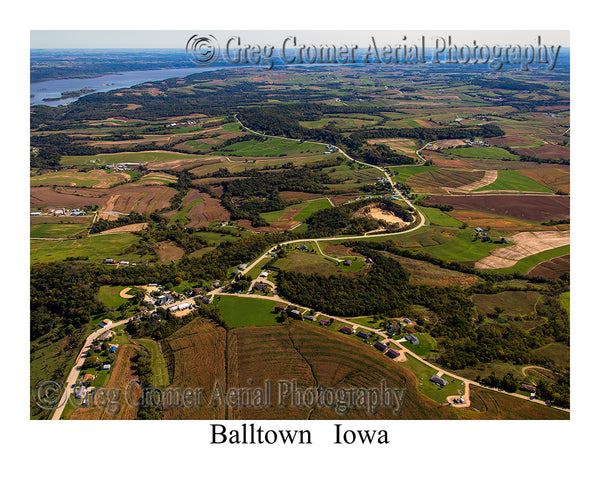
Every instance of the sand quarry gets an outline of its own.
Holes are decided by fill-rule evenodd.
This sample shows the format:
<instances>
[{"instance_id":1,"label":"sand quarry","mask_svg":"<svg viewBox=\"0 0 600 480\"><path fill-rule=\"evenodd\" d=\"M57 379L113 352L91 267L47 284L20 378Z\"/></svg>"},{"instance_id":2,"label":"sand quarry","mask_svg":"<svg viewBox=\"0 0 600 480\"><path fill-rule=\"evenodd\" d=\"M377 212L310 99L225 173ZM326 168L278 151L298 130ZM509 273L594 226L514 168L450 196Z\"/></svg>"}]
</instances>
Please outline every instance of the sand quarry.
<instances>
[{"instance_id":1,"label":"sand quarry","mask_svg":"<svg viewBox=\"0 0 600 480\"><path fill-rule=\"evenodd\" d=\"M400 224L402 226L409 224L389 211L384 210L379 207L372 207L365 212L365 216L384 221L391 224Z\"/></svg>"}]
</instances>

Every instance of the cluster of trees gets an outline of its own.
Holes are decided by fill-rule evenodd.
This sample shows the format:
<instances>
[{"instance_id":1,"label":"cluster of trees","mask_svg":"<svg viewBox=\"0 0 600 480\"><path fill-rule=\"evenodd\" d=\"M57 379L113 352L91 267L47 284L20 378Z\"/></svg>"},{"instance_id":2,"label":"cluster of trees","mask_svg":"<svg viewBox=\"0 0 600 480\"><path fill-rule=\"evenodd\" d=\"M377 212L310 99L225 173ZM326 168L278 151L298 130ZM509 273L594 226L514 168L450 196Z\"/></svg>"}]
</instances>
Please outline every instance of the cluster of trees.
<instances>
[{"instance_id":1,"label":"cluster of trees","mask_svg":"<svg viewBox=\"0 0 600 480\"><path fill-rule=\"evenodd\" d=\"M306 103L253 107L244 110L238 115L241 121L253 129L272 135L284 136L292 138L311 139L333 144L342 145L347 149L350 155L370 164L408 164L415 163L415 159L392 151L387 145L370 146L366 141L371 138L386 138L399 137L419 139L425 142L441 139L476 137L494 137L504 135L503 129L495 125L487 124L475 127L465 127L459 126L427 128L423 127L413 128L359 128L350 135L343 135L340 129L332 122L318 129L312 129L301 125L300 121L313 121L334 113L356 113L359 109L361 113L378 113L377 109L369 108L332 106L324 104Z\"/></svg>"},{"instance_id":2,"label":"cluster of trees","mask_svg":"<svg viewBox=\"0 0 600 480\"><path fill-rule=\"evenodd\" d=\"M418 199L413 202L415 205L429 207L435 208L441 210L439 211L447 212L451 211L455 208L451 205L447 204L431 204L426 202L421 199Z\"/></svg>"},{"instance_id":3,"label":"cluster of trees","mask_svg":"<svg viewBox=\"0 0 600 480\"><path fill-rule=\"evenodd\" d=\"M379 198L375 200L366 199L339 206L334 208L320 210L311 215L306 221L308 228L307 235L311 237L330 236L344 233L347 234L360 234L383 226L390 229L391 225L383 221L364 216L356 215L358 211L366 207L373 205L389 211L406 222L412 221L412 215L406 210L402 208L390 200Z\"/></svg>"},{"instance_id":4,"label":"cluster of trees","mask_svg":"<svg viewBox=\"0 0 600 480\"><path fill-rule=\"evenodd\" d=\"M150 220L148 216L143 214L132 212L131 214L127 215L120 216L117 220L113 220L97 219L92 226L89 233L92 234L127 225L146 222Z\"/></svg>"},{"instance_id":5,"label":"cluster of trees","mask_svg":"<svg viewBox=\"0 0 600 480\"><path fill-rule=\"evenodd\" d=\"M254 227L269 226L267 222L261 217L259 213L280 210L286 207L287 203L280 197L279 192L284 190L317 193L324 193L330 190L323 184L333 182L327 174L308 167L301 167L279 172L254 172L248 177L221 183L224 190L221 202L230 212L232 219L249 219Z\"/></svg>"},{"instance_id":6,"label":"cluster of trees","mask_svg":"<svg viewBox=\"0 0 600 480\"><path fill-rule=\"evenodd\" d=\"M98 287L96 283L96 274L93 269L88 269L78 264L67 262L56 262L58 263L32 265L30 279L30 334L32 341L56 328L68 333L89 323L93 315L106 313L107 308L95 298ZM71 325L71 330L66 329L67 325Z\"/></svg>"}]
</instances>

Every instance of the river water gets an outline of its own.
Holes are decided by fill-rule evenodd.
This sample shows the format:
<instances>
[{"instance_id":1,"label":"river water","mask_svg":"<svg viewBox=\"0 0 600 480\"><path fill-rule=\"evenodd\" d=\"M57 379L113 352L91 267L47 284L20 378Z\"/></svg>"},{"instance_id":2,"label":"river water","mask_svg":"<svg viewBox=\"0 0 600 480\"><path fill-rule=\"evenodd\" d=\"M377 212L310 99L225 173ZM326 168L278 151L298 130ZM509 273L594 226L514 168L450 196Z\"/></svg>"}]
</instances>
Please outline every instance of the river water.
<instances>
[{"instance_id":1,"label":"river water","mask_svg":"<svg viewBox=\"0 0 600 480\"><path fill-rule=\"evenodd\" d=\"M211 67L172 68L172 69L151 70L129 71L106 75L94 78L52 80L30 84L30 105L44 105L55 106L67 104L76 101L78 98L68 98L51 101L44 101L45 98L60 98L62 92L80 90L86 88L96 90L92 93L104 92L121 88L128 88L134 85L150 81L158 81L170 78L180 78L199 73L217 70L228 67L217 66Z\"/></svg>"}]
</instances>

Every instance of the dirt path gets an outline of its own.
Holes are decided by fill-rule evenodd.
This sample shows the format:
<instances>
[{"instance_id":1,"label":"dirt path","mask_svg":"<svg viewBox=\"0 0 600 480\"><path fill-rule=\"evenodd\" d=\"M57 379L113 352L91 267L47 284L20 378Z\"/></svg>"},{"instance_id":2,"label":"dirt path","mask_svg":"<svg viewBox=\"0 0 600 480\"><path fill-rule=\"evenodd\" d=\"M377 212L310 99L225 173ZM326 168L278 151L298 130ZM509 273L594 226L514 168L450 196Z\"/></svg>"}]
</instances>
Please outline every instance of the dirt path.
<instances>
[{"instance_id":1,"label":"dirt path","mask_svg":"<svg viewBox=\"0 0 600 480\"><path fill-rule=\"evenodd\" d=\"M129 291L131 289L130 287L126 287L119 292L120 297L123 298L128 299L133 298L133 295L130 295L125 292Z\"/></svg>"},{"instance_id":2,"label":"dirt path","mask_svg":"<svg viewBox=\"0 0 600 480\"><path fill-rule=\"evenodd\" d=\"M70 396L70 395L74 388L81 369L86 358L89 353L92 341L107 331L119 326L127 323L132 317L131 317L99 329L92 333L87 337L74 365L67 377L64 391L56 409L55 409L51 418L53 420L59 420Z\"/></svg>"}]
</instances>

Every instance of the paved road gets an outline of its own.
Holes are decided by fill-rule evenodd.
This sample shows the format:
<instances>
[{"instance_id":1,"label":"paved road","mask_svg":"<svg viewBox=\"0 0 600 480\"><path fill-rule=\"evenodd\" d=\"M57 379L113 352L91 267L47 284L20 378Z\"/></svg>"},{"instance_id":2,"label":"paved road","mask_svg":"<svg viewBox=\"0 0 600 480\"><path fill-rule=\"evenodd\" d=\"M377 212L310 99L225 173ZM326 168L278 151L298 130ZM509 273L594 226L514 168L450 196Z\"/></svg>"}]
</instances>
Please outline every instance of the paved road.
<instances>
[{"instance_id":1,"label":"paved road","mask_svg":"<svg viewBox=\"0 0 600 480\"><path fill-rule=\"evenodd\" d=\"M106 327L98 329L87 337L74 365L69 374L66 380L65 389L59 403L59 407L54 411L51 419L56 420L60 419L69 397L72 392L81 369L93 341L107 331L119 326L127 323L132 317L116 322Z\"/></svg>"}]
</instances>

